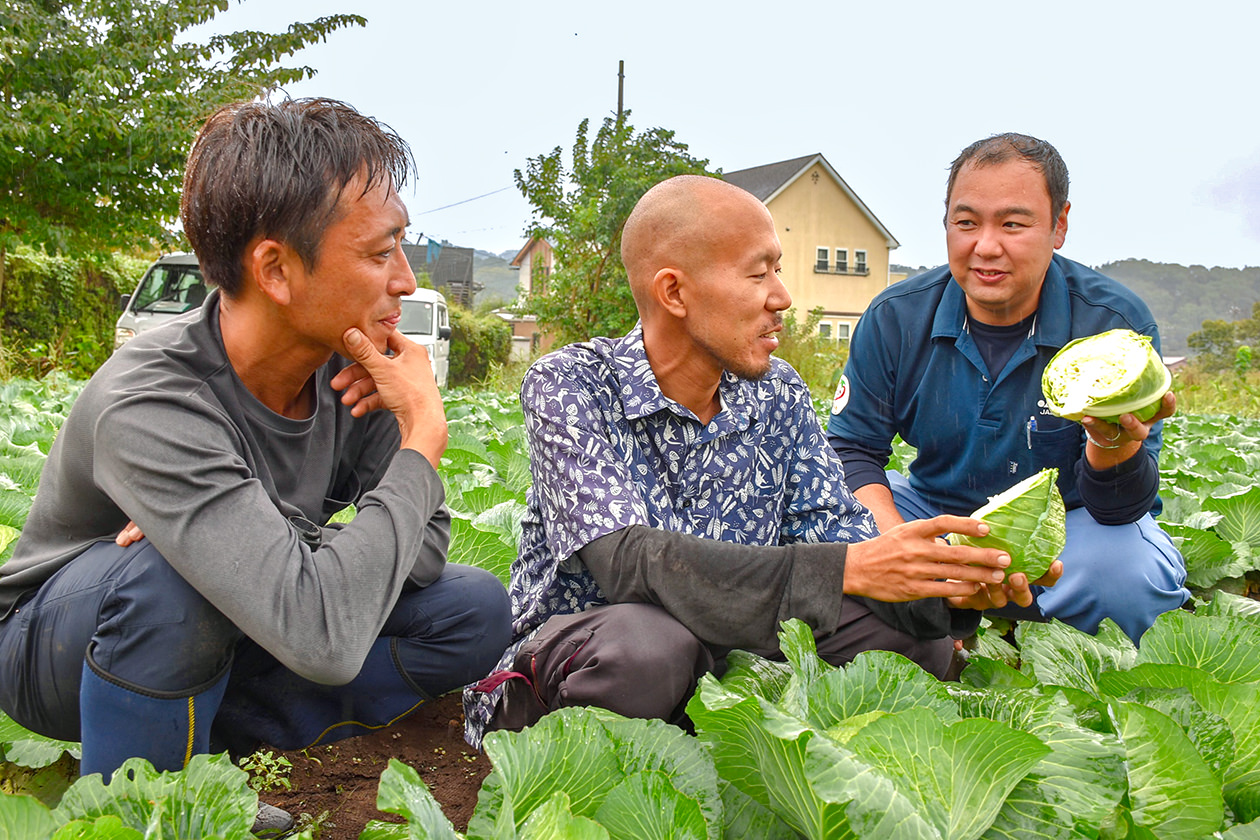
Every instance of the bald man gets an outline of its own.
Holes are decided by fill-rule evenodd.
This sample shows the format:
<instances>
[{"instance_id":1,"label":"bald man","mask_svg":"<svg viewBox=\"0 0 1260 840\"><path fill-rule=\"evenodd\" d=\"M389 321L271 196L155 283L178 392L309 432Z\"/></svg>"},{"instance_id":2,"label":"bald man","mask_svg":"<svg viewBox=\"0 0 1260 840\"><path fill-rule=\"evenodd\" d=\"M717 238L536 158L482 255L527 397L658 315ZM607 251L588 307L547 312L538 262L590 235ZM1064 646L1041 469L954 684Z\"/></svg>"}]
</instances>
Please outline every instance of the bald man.
<instances>
[{"instance_id":1,"label":"bald man","mask_svg":"<svg viewBox=\"0 0 1260 840\"><path fill-rule=\"evenodd\" d=\"M980 535L987 527L972 519L949 516L909 523L879 537L873 519L846 487L801 377L773 354L791 298L779 277L781 249L771 215L753 195L716 179L681 175L656 185L639 201L623 229L622 256L641 321L626 337L570 345L535 362L523 381L521 392L533 475L519 556L511 571L514 638L495 673L465 692L466 738L478 746L486 729L520 729L563 705L595 705L629 716L685 723L684 707L702 673L722 670L725 654L734 647L781 659L776 636L782 620L799 617L813 629L822 658L839 665L870 648L900 652L942 678L953 662L953 640L975 630L981 608L1033 600L1023 576L998 586L1010 557L996 550L947 546L933 537L946 532Z\"/></svg>"}]
</instances>

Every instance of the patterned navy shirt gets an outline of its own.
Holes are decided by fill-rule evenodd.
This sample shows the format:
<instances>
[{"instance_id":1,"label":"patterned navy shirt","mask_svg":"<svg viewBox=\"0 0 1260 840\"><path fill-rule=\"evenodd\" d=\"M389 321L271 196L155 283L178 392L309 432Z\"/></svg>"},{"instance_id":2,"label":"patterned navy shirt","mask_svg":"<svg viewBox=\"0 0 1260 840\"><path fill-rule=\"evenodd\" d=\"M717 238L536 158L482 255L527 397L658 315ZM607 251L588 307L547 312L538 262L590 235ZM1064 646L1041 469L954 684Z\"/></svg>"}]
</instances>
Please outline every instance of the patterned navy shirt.
<instances>
[{"instance_id":1,"label":"patterned navy shirt","mask_svg":"<svg viewBox=\"0 0 1260 840\"><path fill-rule=\"evenodd\" d=\"M533 479L518 558L512 566L509 590L514 614L514 640L496 670L509 668L518 648L552 615L573 614L608 601L575 554L597 538L636 524L747 545L861 541L878 535L874 520L844 484L841 465L825 437L805 383L787 363L773 358L771 371L760 380L746 381L725 373L719 387L721 410L706 425L691 411L663 395L645 354L641 326L624 337L570 345L537 361L525 376L521 392ZM465 691L466 738L477 746L503 689L490 692Z\"/></svg>"}]
</instances>

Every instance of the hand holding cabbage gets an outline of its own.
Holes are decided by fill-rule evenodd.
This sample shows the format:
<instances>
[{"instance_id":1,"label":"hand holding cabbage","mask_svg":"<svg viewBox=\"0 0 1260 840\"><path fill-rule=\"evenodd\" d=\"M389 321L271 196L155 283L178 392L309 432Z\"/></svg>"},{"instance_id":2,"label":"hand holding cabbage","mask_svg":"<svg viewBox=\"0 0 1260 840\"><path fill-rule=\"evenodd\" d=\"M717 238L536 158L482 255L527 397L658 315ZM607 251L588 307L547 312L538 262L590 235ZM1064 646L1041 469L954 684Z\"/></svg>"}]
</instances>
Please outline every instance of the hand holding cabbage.
<instances>
[{"instance_id":1,"label":"hand holding cabbage","mask_svg":"<svg viewBox=\"0 0 1260 840\"><path fill-rule=\"evenodd\" d=\"M1047 364L1042 377L1042 389L1051 412L1082 423L1092 447L1087 447L1088 460L1097 470L1113 466L1131 457L1149 434L1151 425L1175 413L1175 396L1170 392L1171 375L1153 346L1150 337L1125 329L1115 329L1096 335L1077 339L1064 346Z\"/></svg>"},{"instance_id":2,"label":"hand holding cabbage","mask_svg":"<svg viewBox=\"0 0 1260 840\"><path fill-rule=\"evenodd\" d=\"M995 548L1006 551L1011 559L1007 574L1023 573L1029 580L1041 579L1064 548L1066 536L1065 505L1056 484L1058 468L1047 468L994 496L972 514L972 518L985 522L990 528L988 535L977 537L956 533L950 537L951 543Z\"/></svg>"}]
</instances>

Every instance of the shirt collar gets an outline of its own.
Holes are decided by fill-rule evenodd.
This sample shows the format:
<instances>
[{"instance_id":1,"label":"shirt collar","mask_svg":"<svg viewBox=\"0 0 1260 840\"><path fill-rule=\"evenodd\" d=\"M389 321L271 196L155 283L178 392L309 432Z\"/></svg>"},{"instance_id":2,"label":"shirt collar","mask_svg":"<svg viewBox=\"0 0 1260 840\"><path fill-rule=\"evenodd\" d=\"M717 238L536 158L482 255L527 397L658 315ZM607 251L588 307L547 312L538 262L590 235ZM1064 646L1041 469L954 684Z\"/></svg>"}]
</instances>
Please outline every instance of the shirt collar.
<instances>
[{"instance_id":1,"label":"shirt collar","mask_svg":"<svg viewBox=\"0 0 1260 840\"><path fill-rule=\"evenodd\" d=\"M680 416L699 420L692 411L664 395L647 358L640 322L628 334L614 343L610 361L621 387L620 398L627 419L638 419L666 410ZM722 408L710 423L723 426L731 423L744 429L760 404L756 398L757 383L741 379L725 371L717 389Z\"/></svg>"},{"instance_id":2,"label":"shirt collar","mask_svg":"<svg viewBox=\"0 0 1260 840\"><path fill-rule=\"evenodd\" d=\"M1040 294L1033 335L1035 343L1042 346L1061 347L1068 342L1070 334L1070 303L1067 283L1059 263L1060 258L1055 254L1047 271ZM965 328L967 313L965 302L965 295L957 281L950 277L934 315L931 338L944 338L957 339Z\"/></svg>"}]
</instances>

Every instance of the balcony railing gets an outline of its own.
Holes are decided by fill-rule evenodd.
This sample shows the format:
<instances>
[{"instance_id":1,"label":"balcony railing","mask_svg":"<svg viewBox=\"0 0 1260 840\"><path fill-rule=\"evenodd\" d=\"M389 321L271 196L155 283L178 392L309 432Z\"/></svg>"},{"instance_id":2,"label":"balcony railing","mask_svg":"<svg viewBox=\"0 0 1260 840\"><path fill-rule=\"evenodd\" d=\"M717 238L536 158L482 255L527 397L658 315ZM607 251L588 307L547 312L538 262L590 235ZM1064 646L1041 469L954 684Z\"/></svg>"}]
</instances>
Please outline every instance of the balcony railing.
<instances>
[{"instance_id":1,"label":"balcony railing","mask_svg":"<svg viewBox=\"0 0 1260 840\"><path fill-rule=\"evenodd\" d=\"M846 263L837 264L833 270L829 264L817 262L814 269L814 273L823 274L834 274L860 276L864 276L869 275L870 271L868 266L864 264L857 264L850 269Z\"/></svg>"}]
</instances>

